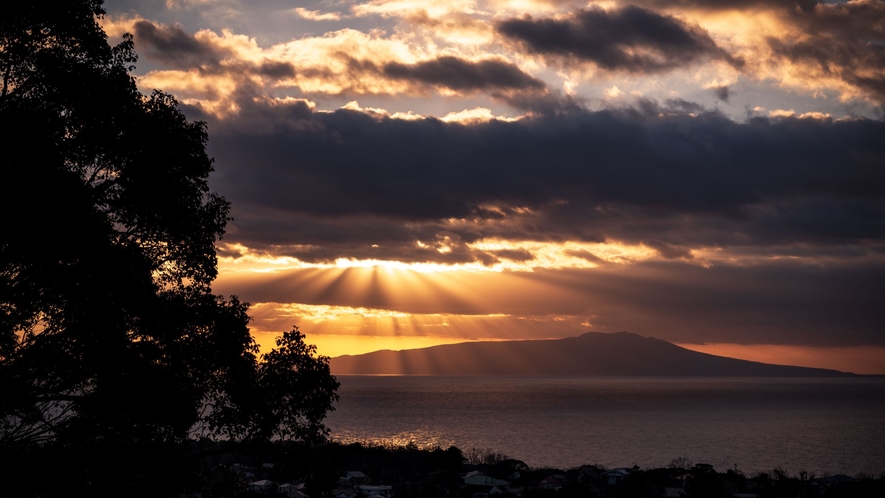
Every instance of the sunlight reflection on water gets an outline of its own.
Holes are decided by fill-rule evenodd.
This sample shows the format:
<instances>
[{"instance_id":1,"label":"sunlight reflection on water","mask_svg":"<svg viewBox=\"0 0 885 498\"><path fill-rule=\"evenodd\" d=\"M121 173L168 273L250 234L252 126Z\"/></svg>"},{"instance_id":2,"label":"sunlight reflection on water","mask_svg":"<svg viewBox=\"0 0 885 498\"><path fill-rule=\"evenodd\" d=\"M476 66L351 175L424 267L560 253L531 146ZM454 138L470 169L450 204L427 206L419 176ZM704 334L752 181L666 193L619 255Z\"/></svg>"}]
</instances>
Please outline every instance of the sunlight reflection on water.
<instances>
[{"instance_id":1,"label":"sunlight reflection on water","mask_svg":"<svg viewBox=\"0 0 885 498\"><path fill-rule=\"evenodd\" d=\"M341 399L327 421L335 441L404 446L412 441L420 447L491 448L535 466L573 467L587 462L613 467L637 464L643 467L665 466L674 457L687 456L695 462L711 463L721 471L736 465L745 472L768 471L778 465L793 473L802 470L818 473L879 473L885 471L885 379L650 379L622 378L402 377L341 376Z\"/></svg>"},{"instance_id":2,"label":"sunlight reflection on water","mask_svg":"<svg viewBox=\"0 0 885 498\"><path fill-rule=\"evenodd\" d=\"M437 447L446 448L456 443L452 438L443 438L440 431L423 430L405 431L385 437L380 437L368 436L358 431L352 431L345 429L336 432L334 439L339 442L346 444L355 443L360 443L372 446L397 447L412 444L421 449L433 449Z\"/></svg>"}]
</instances>

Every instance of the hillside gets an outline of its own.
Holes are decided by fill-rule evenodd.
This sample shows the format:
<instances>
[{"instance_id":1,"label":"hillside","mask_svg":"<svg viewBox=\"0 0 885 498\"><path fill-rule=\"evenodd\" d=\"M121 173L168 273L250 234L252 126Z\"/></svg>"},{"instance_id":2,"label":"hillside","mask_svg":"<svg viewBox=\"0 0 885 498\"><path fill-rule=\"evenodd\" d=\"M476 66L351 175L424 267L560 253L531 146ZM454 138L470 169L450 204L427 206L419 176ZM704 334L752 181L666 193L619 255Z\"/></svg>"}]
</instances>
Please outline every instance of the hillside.
<instances>
[{"instance_id":1,"label":"hillside","mask_svg":"<svg viewBox=\"0 0 885 498\"><path fill-rule=\"evenodd\" d=\"M768 364L716 356L688 350L665 341L624 332L610 334L591 332L576 337L554 340L536 340L497 342L474 342L399 351L384 350L360 355L346 355L330 359L333 374L480 375L620 376L734 376L763 377L810 376L814 377L854 375L833 370Z\"/></svg>"}]
</instances>

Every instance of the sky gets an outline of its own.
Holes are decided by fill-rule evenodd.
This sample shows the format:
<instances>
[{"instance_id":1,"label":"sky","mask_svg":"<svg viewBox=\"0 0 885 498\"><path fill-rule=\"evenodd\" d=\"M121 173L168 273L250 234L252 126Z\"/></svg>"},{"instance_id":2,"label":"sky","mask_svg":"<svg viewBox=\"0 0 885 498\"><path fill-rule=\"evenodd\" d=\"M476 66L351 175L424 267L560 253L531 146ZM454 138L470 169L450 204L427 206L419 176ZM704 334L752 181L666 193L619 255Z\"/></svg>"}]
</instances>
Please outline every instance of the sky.
<instances>
[{"instance_id":1,"label":"sky","mask_svg":"<svg viewBox=\"0 0 885 498\"><path fill-rule=\"evenodd\" d=\"M132 32L139 58L134 74L143 93L157 88L176 96L188 118L207 122L215 168L209 184L232 203L232 220L219 247L219 275L212 290L251 302L252 330L260 345L269 347L275 335L297 324L322 354L331 356L468 341L563 338L591 331L627 331L670 341L695 350L761 361L885 374L885 0L816 3L810 0L651 0L588 2L564 0L263 0L107 0L103 25L112 43Z\"/></svg>"}]
</instances>

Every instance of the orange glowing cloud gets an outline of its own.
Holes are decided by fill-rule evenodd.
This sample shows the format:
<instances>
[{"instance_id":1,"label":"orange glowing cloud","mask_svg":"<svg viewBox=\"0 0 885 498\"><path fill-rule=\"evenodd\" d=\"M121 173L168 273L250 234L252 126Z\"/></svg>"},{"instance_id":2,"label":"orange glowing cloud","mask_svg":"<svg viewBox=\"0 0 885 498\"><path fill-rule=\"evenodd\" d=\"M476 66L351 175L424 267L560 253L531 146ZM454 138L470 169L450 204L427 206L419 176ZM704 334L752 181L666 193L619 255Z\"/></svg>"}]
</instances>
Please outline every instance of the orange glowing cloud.
<instances>
[{"instance_id":1,"label":"orange glowing cloud","mask_svg":"<svg viewBox=\"0 0 885 498\"><path fill-rule=\"evenodd\" d=\"M176 94L185 102L199 105L209 112L222 116L238 107L236 101L247 96L266 100L275 89L297 89L300 94L351 95L425 95L433 93L448 97L458 97L488 91L498 98L508 98L515 92L545 93L545 84L502 57L494 55L463 54L453 49L439 50L431 45L422 44L419 38L409 34L386 36L379 32L366 33L351 29L330 32L320 37L307 37L267 47L260 47L255 39L223 30L221 34L204 29L190 36L177 27L157 25L143 20L127 18L107 23L115 33L132 29L138 31L135 42L147 44L146 53L162 60L191 66L150 71L137 80L143 88L161 87ZM200 60L210 53L215 55L210 60ZM185 59L182 54L189 51L194 55Z\"/></svg>"},{"instance_id":2,"label":"orange glowing cloud","mask_svg":"<svg viewBox=\"0 0 885 498\"><path fill-rule=\"evenodd\" d=\"M476 13L476 2L472 0L371 0L368 2L356 5L352 9L356 16L376 15L400 17L405 13L406 15L416 12L423 12L431 18L453 13L459 13L471 14Z\"/></svg>"},{"instance_id":3,"label":"orange glowing cloud","mask_svg":"<svg viewBox=\"0 0 885 498\"><path fill-rule=\"evenodd\" d=\"M255 98L279 98L281 93L301 98L312 95L379 96L405 95L465 99L482 92L510 106L519 100L501 95L501 87L458 88L427 76L429 67L445 58L465 62L464 68L495 61L539 82L539 88L561 88L569 95L602 98L606 89L619 88L621 93L645 96L675 94L694 89L717 90L749 82L802 91L816 98L878 102L883 97L877 89L885 78L885 70L866 39L882 39L875 20L885 18L885 1L859 0L837 5L819 4L812 11L802 12L760 2L745 8L710 8L704 5L647 2L646 17L683 28L695 41L695 55L657 50L652 46L624 44L624 58L659 62L670 73L666 81L648 79L641 67L630 71L606 70L599 60L589 65L555 63L501 35L501 27L510 23L564 22L585 11L619 15L627 10L632 2L592 2L588 4L539 0L474 1L376 0L353 6L354 20L375 16L400 20L392 32L348 28L261 47L254 37L227 31L199 30L192 35L194 42L227 54L215 67L162 68L140 76L139 84L143 89L162 88L217 115L229 115L239 109L235 101L246 93ZM112 38L136 30L138 24L150 22L136 15L106 17L101 23ZM295 15L314 21L341 21L344 14L295 8ZM852 22L860 27L856 35L848 27ZM153 23L160 31L175 28ZM852 16L870 21L849 21ZM273 69L291 67L287 72Z\"/></svg>"}]
</instances>

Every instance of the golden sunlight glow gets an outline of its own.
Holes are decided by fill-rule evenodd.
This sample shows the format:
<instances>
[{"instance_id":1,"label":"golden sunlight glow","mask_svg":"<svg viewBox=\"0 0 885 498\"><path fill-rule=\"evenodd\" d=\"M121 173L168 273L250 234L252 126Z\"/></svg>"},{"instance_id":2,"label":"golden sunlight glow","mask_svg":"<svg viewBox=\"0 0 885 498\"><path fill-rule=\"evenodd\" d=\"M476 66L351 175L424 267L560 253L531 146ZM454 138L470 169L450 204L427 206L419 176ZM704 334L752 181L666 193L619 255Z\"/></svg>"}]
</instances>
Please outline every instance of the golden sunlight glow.
<instances>
[{"instance_id":1,"label":"golden sunlight glow","mask_svg":"<svg viewBox=\"0 0 885 498\"><path fill-rule=\"evenodd\" d=\"M225 245L226 253L234 252L236 256L219 257L221 272L273 272L301 268L342 269L355 268L382 269L390 271L412 271L422 273L457 272L484 272L521 271L530 272L535 269L582 268L595 268L602 264L629 264L657 258L657 251L643 245L630 245L618 243L606 243L511 241L492 239L485 239L466 245L469 249L498 256L499 260L492 264L484 264L478 261L466 263L405 262L371 259L338 258L334 262L320 263L309 263L290 256L276 256L270 253L255 251L243 245ZM451 251L451 247L445 244L436 245L415 241L418 248L433 248L443 254ZM531 255L528 259L514 260L508 258L508 251ZM299 245L287 249L299 249Z\"/></svg>"},{"instance_id":2,"label":"golden sunlight glow","mask_svg":"<svg viewBox=\"0 0 885 498\"><path fill-rule=\"evenodd\" d=\"M253 335L264 352L272 347L274 338L283 330L297 324L309 335L309 342L317 345L319 353L329 356L336 356L344 354L358 354L383 349L401 350L479 340L502 340L497 333L505 325L493 323L518 319L504 314L462 315L444 313L418 314L374 308L288 303L257 303L249 310L254 319Z\"/></svg>"},{"instance_id":3,"label":"golden sunlight glow","mask_svg":"<svg viewBox=\"0 0 885 498\"><path fill-rule=\"evenodd\" d=\"M450 327L453 321L472 321L504 318L509 315L499 314L473 315L442 313L420 314L384 309L327 305L313 305L294 303L260 303L252 306L251 311L257 323L262 324L271 320L275 322L287 322L295 319L314 323L336 322L333 327L342 335L350 334L366 335L364 329L373 329L374 336L428 336L426 328ZM260 324L258 328L267 328ZM452 335L448 333L439 335Z\"/></svg>"},{"instance_id":4,"label":"golden sunlight glow","mask_svg":"<svg viewBox=\"0 0 885 498\"><path fill-rule=\"evenodd\" d=\"M420 11L407 16L405 20L429 36L457 45L468 45L473 47L490 44L495 40L495 34L493 26L483 20L461 13L453 13L448 15L432 18L425 12Z\"/></svg>"},{"instance_id":5,"label":"golden sunlight glow","mask_svg":"<svg viewBox=\"0 0 885 498\"><path fill-rule=\"evenodd\" d=\"M418 262L405 263L396 261L380 260L372 260L374 259L363 260L340 258L334 262L334 267L339 268L380 268L390 271L394 270L403 271L413 271L421 273L432 273L458 271L502 271L498 268L490 267L477 263L467 263L449 264Z\"/></svg>"},{"instance_id":6,"label":"golden sunlight glow","mask_svg":"<svg viewBox=\"0 0 885 498\"><path fill-rule=\"evenodd\" d=\"M487 0L487 9L494 12L500 17L516 15L522 15L526 13L538 14L542 15L560 11L570 11L576 6L582 6L582 2L577 2L572 3L548 0ZM599 5L603 3L610 4L614 2L583 2L585 5L590 4L594 4Z\"/></svg>"},{"instance_id":7,"label":"golden sunlight glow","mask_svg":"<svg viewBox=\"0 0 885 498\"><path fill-rule=\"evenodd\" d=\"M307 337L307 342L316 346L318 354L331 357L346 355L357 355L382 350L401 350L423 348L447 344L454 344L473 341L464 338L454 337L420 336L407 336L403 337L387 336L316 334L310 333ZM274 341L277 334L271 333L259 332L253 334L262 352L269 351L274 345ZM494 339L483 339L483 341L489 341Z\"/></svg>"},{"instance_id":8,"label":"golden sunlight glow","mask_svg":"<svg viewBox=\"0 0 885 498\"><path fill-rule=\"evenodd\" d=\"M469 250L484 257L485 264L479 259L468 262L449 263L426 261L407 262L382 259L337 258L333 261L319 262L306 262L292 256L283 256L274 253L296 254L300 251L309 252L312 246L297 246L275 247L263 251L236 244L222 244L223 251L219 259L220 276L227 278L235 275L284 273L296 270L319 270L379 272L376 277L399 286L415 279L415 275L438 274L468 275L474 273L499 273L503 272L530 273L540 270L593 269L605 265L609 268L626 267L639 263L664 259L657 250L642 244L607 243L516 241L485 239L463 245ZM837 257L830 258L812 253L806 254L801 246L792 246L765 254L715 247L697 247L686 251L692 256L679 259L682 263L708 268L719 263L731 265L749 266L788 259L816 265L839 261ZM453 250L451 242L444 238L431 242L414 241L416 247L445 254ZM870 260L885 261L885 255L872 253L863 257Z\"/></svg>"},{"instance_id":9,"label":"golden sunlight glow","mask_svg":"<svg viewBox=\"0 0 885 498\"><path fill-rule=\"evenodd\" d=\"M797 117L801 119L828 119L833 117L829 113L815 112L817 111L798 114L792 109L787 110L781 109L770 110L768 114L772 117Z\"/></svg>"},{"instance_id":10,"label":"golden sunlight glow","mask_svg":"<svg viewBox=\"0 0 885 498\"><path fill-rule=\"evenodd\" d=\"M422 11L431 17L437 17L452 13L460 13L471 14L476 13L474 0L373 0L366 3L354 6L352 9L355 15L360 16L375 14L385 16L400 16L407 12Z\"/></svg>"},{"instance_id":11,"label":"golden sunlight glow","mask_svg":"<svg viewBox=\"0 0 885 498\"><path fill-rule=\"evenodd\" d=\"M400 350L474 341L494 341L557 338L568 337L589 329L588 317L557 315L521 316L501 314L412 313L375 308L287 303L257 303L250 308L250 314L253 318L252 333L263 352L272 347L274 339L283 331L297 325L307 334L308 342L316 345L320 354L333 357L345 354L359 354L384 349Z\"/></svg>"},{"instance_id":12,"label":"golden sunlight glow","mask_svg":"<svg viewBox=\"0 0 885 498\"><path fill-rule=\"evenodd\" d=\"M560 268L594 268L604 263L627 264L638 262L658 257L657 251L643 245L630 245L612 242L606 243L588 243L568 241L563 243L549 242L521 241L510 241L491 239L486 239L468 245L472 248L489 252L522 250L527 251L533 255L534 259L523 262L508 262L500 264L506 269L528 271L537 268L555 269Z\"/></svg>"},{"instance_id":13,"label":"golden sunlight glow","mask_svg":"<svg viewBox=\"0 0 885 498\"><path fill-rule=\"evenodd\" d=\"M498 116L495 116L489 108L477 107L472 109L455 112L450 112L439 120L446 122L454 122L466 124L481 122L487 122L492 120L496 120L510 122L517 121L521 118L510 118Z\"/></svg>"}]
</instances>

